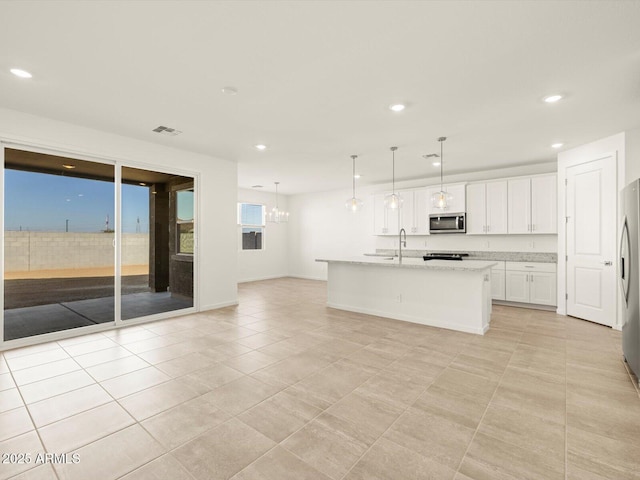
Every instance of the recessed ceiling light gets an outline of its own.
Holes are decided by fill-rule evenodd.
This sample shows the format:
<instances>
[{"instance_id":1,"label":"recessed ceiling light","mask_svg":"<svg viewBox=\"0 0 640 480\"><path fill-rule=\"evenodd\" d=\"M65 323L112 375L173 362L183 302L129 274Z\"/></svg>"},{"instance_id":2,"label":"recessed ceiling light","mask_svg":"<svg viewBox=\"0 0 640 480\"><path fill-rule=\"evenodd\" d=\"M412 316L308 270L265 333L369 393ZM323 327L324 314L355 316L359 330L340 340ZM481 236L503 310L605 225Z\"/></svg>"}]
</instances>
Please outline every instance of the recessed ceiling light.
<instances>
[{"instance_id":1,"label":"recessed ceiling light","mask_svg":"<svg viewBox=\"0 0 640 480\"><path fill-rule=\"evenodd\" d=\"M144 182L139 182L139 185L142 186L146 186L148 185Z\"/></svg>"},{"instance_id":2,"label":"recessed ceiling light","mask_svg":"<svg viewBox=\"0 0 640 480\"><path fill-rule=\"evenodd\" d=\"M562 99L563 97L562 95L558 94L553 94L555 95L551 95L544 98L544 101L547 103L554 103Z\"/></svg>"},{"instance_id":3,"label":"recessed ceiling light","mask_svg":"<svg viewBox=\"0 0 640 480\"><path fill-rule=\"evenodd\" d=\"M403 111L406 108L404 104L393 104L389 106L389 109L395 112L399 112Z\"/></svg>"},{"instance_id":4,"label":"recessed ceiling light","mask_svg":"<svg viewBox=\"0 0 640 480\"><path fill-rule=\"evenodd\" d=\"M563 145L563 143L555 143L551 145L552 148L557 149L561 148Z\"/></svg>"},{"instance_id":5,"label":"recessed ceiling light","mask_svg":"<svg viewBox=\"0 0 640 480\"><path fill-rule=\"evenodd\" d=\"M235 95L239 92L238 91L235 87L230 86L226 86L221 89L222 93L229 95Z\"/></svg>"},{"instance_id":6,"label":"recessed ceiling light","mask_svg":"<svg viewBox=\"0 0 640 480\"><path fill-rule=\"evenodd\" d=\"M355 174L354 177L356 179L360 179L361 177L361 175L359 174Z\"/></svg>"},{"instance_id":7,"label":"recessed ceiling light","mask_svg":"<svg viewBox=\"0 0 640 480\"><path fill-rule=\"evenodd\" d=\"M258 144L254 145L255 148L261 151L263 151L267 149L267 146L263 144Z\"/></svg>"},{"instance_id":8,"label":"recessed ceiling light","mask_svg":"<svg viewBox=\"0 0 640 480\"><path fill-rule=\"evenodd\" d=\"M9 71L13 74L21 78L32 78L32 74L24 70L16 68L13 68Z\"/></svg>"},{"instance_id":9,"label":"recessed ceiling light","mask_svg":"<svg viewBox=\"0 0 640 480\"><path fill-rule=\"evenodd\" d=\"M62 167L66 169L75 169L76 167L75 165L67 164L63 164Z\"/></svg>"},{"instance_id":10,"label":"recessed ceiling light","mask_svg":"<svg viewBox=\"0 0 640 480\"><path fill-rule=\"evenodd\" d=\"M263 185L262 185L256 184L258 185L252 185L251 188L263 188Z\"/></svg>"},{"instance_id":11,"label":"recessed ceiling light","mask_svg":"<svg viewBox=\"0 0 640 480\"><path fill-rule=\"evenodd\" d=\"M435 167L437 167L441 165L441 162L437 161L433 162L432 161L432 165Z\"/></svg>"}]
</instances>

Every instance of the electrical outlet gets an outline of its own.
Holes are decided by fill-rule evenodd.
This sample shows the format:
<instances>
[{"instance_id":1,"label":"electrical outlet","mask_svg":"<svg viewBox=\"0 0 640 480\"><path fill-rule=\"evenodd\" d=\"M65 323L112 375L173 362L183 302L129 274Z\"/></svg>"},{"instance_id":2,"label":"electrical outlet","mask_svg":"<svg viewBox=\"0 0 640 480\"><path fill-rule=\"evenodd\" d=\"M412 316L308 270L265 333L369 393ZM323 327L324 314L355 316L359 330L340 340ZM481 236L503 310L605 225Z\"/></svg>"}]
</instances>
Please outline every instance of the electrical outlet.
<instances>
[{"instance_id":1,"label":"electrical outlet","mask_svg":"<svg viewBox=\"0 0 640 480\"><path fill-rule=\"evenodd\" d=\"M402 303L402 296L400 293L397 297L397 303Z\"/></svg>"},{"instance_id":2,"label":"electrical outlet","mask_svg":"<svg viewBox=\"0 0 640 480\"><path fill-rule=\"evenodd\" d=\"M488 240L485 245L486 248L489 248L490 247L490 243Z\"/></svg>"},{"instance_id":3,"label":"electrical outlet","mask_svg":"<svg viewBox=\"0 0 640 480\"><path fill-rule=\"evenodd\" d=\"M427 247L427 240L424 241L424 246Z\"/></svg>"},{"instance_id":4,"label":"electrical outlet","mask_svg":"<svg viewBox=\"0 0 640 480\"><path fill-rule=\"evenodd\" d=\"M530 248L535 248L535 242L531 241L530 244Z\"/></svg>"}]
</instances>

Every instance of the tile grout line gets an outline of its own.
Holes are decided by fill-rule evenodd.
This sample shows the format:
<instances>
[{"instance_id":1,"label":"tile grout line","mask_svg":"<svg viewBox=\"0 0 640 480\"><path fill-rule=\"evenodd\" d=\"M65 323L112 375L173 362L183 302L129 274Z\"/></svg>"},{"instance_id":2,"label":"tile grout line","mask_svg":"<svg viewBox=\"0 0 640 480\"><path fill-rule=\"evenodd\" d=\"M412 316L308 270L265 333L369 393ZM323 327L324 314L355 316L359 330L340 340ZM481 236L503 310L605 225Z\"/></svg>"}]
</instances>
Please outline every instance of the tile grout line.
<instances>
[{"instance_id":1,"label":"tile grout line","mask_svg":"<svg viewBox=\"0 0 640 480\"><path fill-rule=\"evenodd\" d=\"M348 476L355 467L378 442L384 435L388 431L397 423L400 419L415 403L435 382L455 361L462 352L458 352L452 359L442 370L419 394L414 402L408 405L398 416L378 437L354 463L345 474L340 478L343 480ZM390 439L385 439L403 448L408 448L396 443ZM424 458L429 458L417 452L414 452ZM396 363L401 357L391 363ZM418 347L417 345L412 348Z\"/></svg>"},{"instance_id":2,"label":"tile grout line","mask_svg":"<svg viewBox=\"0 0 640 480\"><path fill-rule=\"evenodd\" d=\"M234 474L236 475L255 463L273 450L279 447L300 460L306 465L317 471L328 478L332 478L330 476L319 470L302 458L282 445L282 443L302 430L309 424L317 419L317 418L328 411L326 410L338 402L334 402L331 406L324 409L314 406L303 400L299 399L298 400L321 411L318 414L307 421L299 428L276 444L253 461ZM325 368L313 373L301 379L294 384L289 385L275 394L263 400L257 404L242 412L234 416L239 421L251 428L255 430L252 426L247 424L241 419L236 417L258 406L274 396L285 391L285 390L294 386L301 382L305 379L323 370ZM346 395L337 401L339 402L369 380L378 373L376 373L362 382ZM359 349L348 354L351 355L366 348L371 344L364 345ZM325 367L326 368L339 361L348 357L341 357ZM273 441L275 441L260 432L257 432ZM394 363L399 359L396 359L387 366L388 366ZM362 456L354 463L355 466Z\"/></svg>"},{"instance_id":3,"label":"tile grout line","mask_svg":"<svg viewBox=\"0 0 640 480\"><path fill-rule=\"evenodd\" d=\"M495 388L491 397L488 402L472 436L472 437L467 446L456 469L456 474L461 473L460 469L472 445L485 417L488 410L501 384L505 374L518 346L521 344L521 339L524 334L524 330L520 335L520 337L508 360Z\"/></svg>"},{"instance_id":4,"label":"tile grout line","mask_svg":"<svg viewBox=\"0 0 640 480\"><path fill-rule=\"evenodd\" d=\"M23 404L23 406L27 413L32 424L34 431L37 436L41 446L46 453L47 451L46 447L43 441L39 430L36 426L35 422L24 398L21 389L17 385L13 376L13 371L7 362L7 365L9 372ZM55 468L51 465L51 470L53 470L55 475L56 479L61 480ZM33 468L29 468L23 472L27 472L38 467L34 464Z\"/></svg>"}]
</instances>

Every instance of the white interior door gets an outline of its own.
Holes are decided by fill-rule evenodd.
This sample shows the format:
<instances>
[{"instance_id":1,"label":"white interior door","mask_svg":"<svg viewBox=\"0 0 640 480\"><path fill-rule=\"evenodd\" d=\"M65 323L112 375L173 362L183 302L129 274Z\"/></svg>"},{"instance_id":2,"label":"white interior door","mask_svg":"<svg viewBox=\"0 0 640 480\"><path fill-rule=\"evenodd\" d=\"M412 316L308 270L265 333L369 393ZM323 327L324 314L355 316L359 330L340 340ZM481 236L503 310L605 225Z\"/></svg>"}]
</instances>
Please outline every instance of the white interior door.
<instances>
[{"instance_id":1,"label":"white interior door","mask_svg":"<svg viewBox=\"0 0 640 480\"><path fill-rule=\"evenodd\" d=\"M571 167L567 169L566 209L567 213L566 231L567 253L567 314L573 316L610 326L615 322L616 277L614 260L616 256L616 165L615 156L610 156Z\"/></svg>"}]
</instances>

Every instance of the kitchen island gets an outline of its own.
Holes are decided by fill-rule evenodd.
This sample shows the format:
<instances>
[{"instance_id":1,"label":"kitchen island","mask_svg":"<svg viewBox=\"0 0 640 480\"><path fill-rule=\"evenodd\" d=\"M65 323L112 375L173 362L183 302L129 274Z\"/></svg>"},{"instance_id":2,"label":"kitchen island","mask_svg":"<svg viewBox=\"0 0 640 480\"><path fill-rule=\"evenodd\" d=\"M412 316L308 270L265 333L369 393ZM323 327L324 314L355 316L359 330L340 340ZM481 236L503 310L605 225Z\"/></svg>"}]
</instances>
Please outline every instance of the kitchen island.
<instances>
[{"instance_id":1,"label":"kitchen island","mask_svg":"<svg viewBox=\"0 0 640 480\"><path fill-rule=\"evenodd\" d=\"M469 260L459 261L435 260L425 261L421 258L396 258L364 256L340 259L317 259L316 262L328 262L328 307L471 333L484 334L489 328L491 302L490 269L497 262Z\"/></svg>"}]
</instances>

